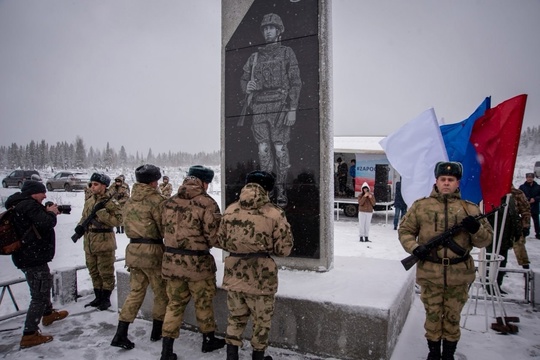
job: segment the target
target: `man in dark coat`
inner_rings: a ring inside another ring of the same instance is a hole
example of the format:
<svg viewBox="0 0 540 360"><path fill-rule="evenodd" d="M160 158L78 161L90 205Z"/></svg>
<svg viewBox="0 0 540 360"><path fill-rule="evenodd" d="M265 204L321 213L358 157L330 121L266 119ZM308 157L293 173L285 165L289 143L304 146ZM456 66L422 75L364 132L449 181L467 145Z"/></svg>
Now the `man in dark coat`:
<svg viewBox="0 0 540 360"><path fill-rule="evenodd" d="M12 261L25 275L30 290L31 300L27 314L22 338L20 342L21 349L52 341L53 337L49 335L41 335L39 328L39 322L46 326L69 315L67 311L57 311L53 309L51 301L52 277L48 264L53 259L55 252L55 233L54 228L57 222L58 208L55 203L44 207L41 203L46 197L46 188L40 181L28 180L23 184L21 191L10 196L6 202L6 208L15 208L16 214L14 224L17 233L22 239L22 247L12 255Z"/></svg>
<svg viewBox="0 0 540 360"><path fill-rule="evenodd" d="M518 188L524 193L526 197L529 202L531 209L531 218L533 222L535 230L535 235L536 239L540 239L540 225L539 221L540 199L540 185L534 181L534 173L526 173L526 181Z"/></svg>
<svg viewBox="0 0 540 360"><path fill-rule="evenodd" d="M407 211L407 205L404 200L402 196L401 189L401 180L397 182L396 181L395 193L394 206L395 210L394 219L394 230L397 230L398 225L400 220L404 216Z"/></svg>

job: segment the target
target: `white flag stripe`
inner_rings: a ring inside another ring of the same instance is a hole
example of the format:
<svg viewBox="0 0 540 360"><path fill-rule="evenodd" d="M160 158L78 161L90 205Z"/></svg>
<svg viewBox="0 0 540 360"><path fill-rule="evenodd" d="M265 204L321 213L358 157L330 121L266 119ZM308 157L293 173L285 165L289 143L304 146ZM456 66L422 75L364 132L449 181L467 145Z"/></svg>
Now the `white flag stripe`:
<svg viewBox="0 0 540 360"><path fill-rule="evenodd" d="M414 201L418 199L429 195L435 180L433 170L437 162L442 161L448 161L448 157L438 122L436 118L434 109L430 108L406 124L396 131L380 141L380 143L383 148L390 163L399 173L402 177L402 196L409 207Z"/></svg>

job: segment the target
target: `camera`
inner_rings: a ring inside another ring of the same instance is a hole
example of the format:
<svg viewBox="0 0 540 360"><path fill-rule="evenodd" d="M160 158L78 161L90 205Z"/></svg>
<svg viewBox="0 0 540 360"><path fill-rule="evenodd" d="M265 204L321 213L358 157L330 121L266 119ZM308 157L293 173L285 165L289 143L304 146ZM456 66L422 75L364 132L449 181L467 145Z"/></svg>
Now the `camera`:
<svg viewBox="0 0 540 360"><path fill-rule="evenodd" d="M71 205L58 205L58 211L62 214L70 214L71 210ZM45 203L45 206L50 206L54 204L54 203L49 201Z"/></svg>

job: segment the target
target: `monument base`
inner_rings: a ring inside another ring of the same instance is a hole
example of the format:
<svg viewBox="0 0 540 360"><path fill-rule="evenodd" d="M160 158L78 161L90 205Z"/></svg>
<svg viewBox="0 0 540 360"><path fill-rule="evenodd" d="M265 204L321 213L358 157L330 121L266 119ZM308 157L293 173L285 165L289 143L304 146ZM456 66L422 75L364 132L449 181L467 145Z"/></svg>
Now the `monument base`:
<svg viewBox="0 0 540 360"><path fill-rule="evenodd" d="M352 257L336 257L333 270L323 273L289 270L281 270L279 274L279 291L276 297L275 309L270 336L270 346L291 349L297 352L341 359L390 359L412 303L414 290L414 271L405 272L399 261ZM218 326L218 335L224 335L227 325L226 291L220 287L223 276L223 263L218 263L218 272L217 276L218 290L214 301L215 315ZM117 271L117 283L118 303L120 308L129 292L129 274L126 270ZM193 302L189 303L184 316L184 324L186 328L197 330L197 324L194 313ZM149 289L140 313L142 318L151 320L153 292ZM248 340L251 335L251 321L244 335ZM212 250L216 259L220 259L220 251Z"/></svg>

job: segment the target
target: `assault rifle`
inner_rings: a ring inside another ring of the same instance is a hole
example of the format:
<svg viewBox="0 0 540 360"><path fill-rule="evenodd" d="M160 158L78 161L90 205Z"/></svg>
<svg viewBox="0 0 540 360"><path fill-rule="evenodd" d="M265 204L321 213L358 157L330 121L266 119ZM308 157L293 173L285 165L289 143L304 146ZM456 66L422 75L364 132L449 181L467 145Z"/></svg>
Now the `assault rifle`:
<svg viewBox="0 0 540 360"><path fill-rule="evenodd" d="M453 226L446 231L436 236L423 245L429 250L431 250L443 244L453 242L453 240L451 240L452 236L463 228L463 223L460 223ZM412 254L400 261L407 271L415 265L419 260L415 255ZM488 217L495 214L503 208L508 204L501 204L500 206L485 214L481 214L473 218L479 220ZM457 244L453 243L453 247L461 248ZM463 257L465 254L463 252Z"/></svg>
<svg viewBox="0 0 540 360"><path fill-rule="evenodd" d="M248 108L251 104L253 95L253 92L252 92L248 94L247 93L243 101L243 106L240 117L236 125L240 127L244 125L244 120L248 110ZM258 53L255 53L254 58L254 59L251 70L251 76L250 81L254 81L254 69L257 63L258 57Z"/></svg>
<svg viewBox="0 0 540 360"><path fill-rule="evenodd" d="M74 243L75 243L83 236L87 229L89 224L93 220L96 215L97 211L101 210L101 209L105 208L105 204L113 197L108 197L108 198L96 204L87 218L79 225L75 228L75 234L73 234L71 238Z"/></svg>

